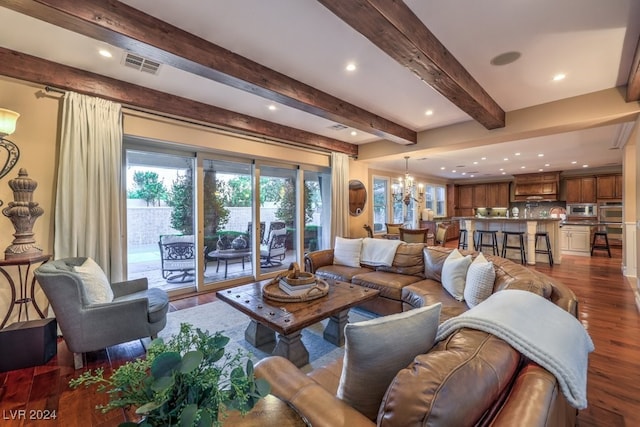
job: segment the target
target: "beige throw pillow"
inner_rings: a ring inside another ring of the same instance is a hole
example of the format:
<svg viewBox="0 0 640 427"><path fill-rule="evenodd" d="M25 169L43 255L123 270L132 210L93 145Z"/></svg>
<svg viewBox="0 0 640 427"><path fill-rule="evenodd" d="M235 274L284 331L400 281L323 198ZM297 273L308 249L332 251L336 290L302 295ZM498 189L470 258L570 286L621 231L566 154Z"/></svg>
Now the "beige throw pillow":
<svg viewBox="0 0 640 427"><path fill-rule="evenodd" d="M493 263L487 260L482 253L478 255L468 268L465 287L464 288L464 299L468 306L472 307L487 299L493 292L493 288L496 276Z"/></svg>
<svg viewBox="0 0 640 427"><path fill-rule="evenodd" d="M463 256L457 249L454 249L445 260L442 270L442 285L454 298L460 301L464 300L464 290L467 272L472 259L470 255Z"/></svg>
<svg viewBox="0 0 640 427"><path fill-rule="evenodd" d="M108 279L102 269L93 259L88 257L82 265L74 267L74 271L79 275L84 285L85 297L85 304L91 305L96 304L105 303L113 301L114 295Z"/></svg>
<svg viewBox="0 0 640 427"><path fill-rule="evenodd" d="M333 264L354 267L360 267L360 260L362 245L362 238L350 239L340 237L336 237L334 248L334 259Z"/></svg>
<svg viewBox="0 0 640 427"><path fill-rule="evenodd" d="M439 322L441 302L433 305L361 322L345 325L345 351L343 368L338 389L337 396L372 420L376 419L379 407L386 390L398 371L408 366L417 355L425 353L430 350L433 345Z"/></svg>

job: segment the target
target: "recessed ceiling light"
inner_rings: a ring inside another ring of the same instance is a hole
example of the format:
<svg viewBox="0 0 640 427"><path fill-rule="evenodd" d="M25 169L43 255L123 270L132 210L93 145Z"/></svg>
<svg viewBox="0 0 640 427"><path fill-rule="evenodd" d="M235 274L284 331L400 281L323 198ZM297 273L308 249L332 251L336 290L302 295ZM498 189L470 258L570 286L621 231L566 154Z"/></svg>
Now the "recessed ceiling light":
<svg viewBox="0 0 640 427"><path fill-rule="evenodd" d="M590 166L587 164L582 165L583 168L586 168Z"/></svg>
<svg viewBox="0 0 640 427"><path fill-rule="evenodd" d="M433 110L427 110L425 113L425 115L429 116L433 115Z"/></svg>
<svg viewBox="0 0 640 427"><path fill-rule="evenodd" d="M526 168L526 166L522 166L519 168L524 169Z"/></svg>
<svg viewBox="0 0 640 427"><path fill-rule="evenodd" d="M473 164L476 165L479 163L476 161L474 161Z"/></svg>
<svg viewBox="0 0 640 427"><path fill-rule="evenodd" d="M99 52L100 55L106 58L111 58L112 56L111 52L105 49L100 49Z"/></svg>
<svg viewBox="0 0 640 427"><path fill-rule="evenodd" d="M276 106L272 104L268 106L268 108L270 111L274 111L276 110Z"/></svg>
<svg viewBox="0 0 640 427"><path fill-rule="evenodd" d="M481 160L486 160L486 157L482 157Z"/></svg>
<svg viewBox="0 0 640 427"><path fill-rule="evenodd" d="M470 175L471 178L475 177L475 175L471 174L473 175Z"/></svg>
<svg viewBox="0 0 640 427"><path fill-rule="evenodd" d="M544 157L544 154L543 153L539 153L538 156L539 157Z"/></svg>
<svg viewBox="0 0 640 427"><path fill-rule="evenodd" d="M503 171L504 171L504 168L501 168L498 170Z"/></svg>
<svg viewBox="0 0 640 427"><path fill-rule="evenodd" d="M466 175L466 172L462 172L461 175Z"/></svg>
<svg viewBox="0 0 640 427"><path fill-rule="evenodd" d="M547 163L543 166L548 167L551 165L548 163Z"/></svg>
<svg viewBox="0 0 640 427"><path fill-rule="evenodd" d="M355 131L351 131L351 136L357 136L357 132Z"/></svg>
<svg viewBox="0 0 640 427"><path fill-rule="evenodd" d="M557 73L553 78L554 81L560 81L566 78L566 75L563 73Z"/></svg>
<svg viewBox="0 0 640 427"><path fill-rule="evenodd" d="M346 70L347 71L352 72L356 70L356 68L357 68L355 63L348 63L345 68Z"/></svg>
<svg viewBox="0 0 640 427"><path fill-rule="evenodd" d="M520 156L521 153L519 152L514 153L515 156Z"/></svg>
<svg viewBox="0 0 640 427"><path fill-rule="evenodd" d="M443 170L447 169L444 167L439 168L442 170Z"/></svg>
<svg viewBox="0 0 640 427"><path fill-rule="evenodd" d="M506 157L502 160L507 161L510 159Z"/></svg>
<svg viewBox="0 0 640 427"><path fill-rule="evenodd" d="M455 169L450 172L455 173L457 172L457 171Z"/></svg>
<svg viewBox="0 0 640 427"><path fill-rule="evenodd" d="M503 175L504 175L507 173L505 172L500 173Z"/></svg>
<svg viewBox="0 0 640 427"><path fill-rule="evenodd" d="M538 171L541 172L545 169L542 168L539 168Z"/></svg>
<svg viewBox="0 0 640 427"><path fill-rule="evenodd" d="M499 66L506 65L514 62L520 58L521 53L516 51L508 51L510 52L505 52L494 57L490 61L491 65Z"/></svg>
<svg viewBox="0 0 640 427"><path fill-rule="evenodd" d="M571 164L577 164L577 161L572 161Z"/></svg>

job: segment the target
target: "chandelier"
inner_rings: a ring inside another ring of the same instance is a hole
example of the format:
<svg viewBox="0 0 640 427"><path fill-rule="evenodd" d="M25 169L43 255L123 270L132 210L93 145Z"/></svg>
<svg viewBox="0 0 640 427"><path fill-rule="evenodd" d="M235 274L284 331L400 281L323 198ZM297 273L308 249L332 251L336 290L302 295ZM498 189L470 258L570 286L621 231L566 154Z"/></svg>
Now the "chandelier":
<svg viewBox="0 0 640 427"><path fill-rule="evenodd" d="M418 203L422 203L424 195L424 186L420 183L417 187L417 198L414 197L415 185L413 177L410 176L408 168L408 162L409 156L405 156L405 173L404 178L400 177L398 183L392 184L392 192L395 203L402 201L408 207L412 200Z"/></svg>

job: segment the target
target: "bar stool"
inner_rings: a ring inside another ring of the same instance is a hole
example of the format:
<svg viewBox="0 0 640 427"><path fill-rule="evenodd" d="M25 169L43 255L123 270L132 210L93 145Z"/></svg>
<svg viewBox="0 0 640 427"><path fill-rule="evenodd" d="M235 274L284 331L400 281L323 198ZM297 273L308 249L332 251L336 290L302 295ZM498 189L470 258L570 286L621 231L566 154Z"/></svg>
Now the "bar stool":
<svg viewBox="0 0 640 427"><path fill-rule="evenodd" d="M548 255L549 266L553 266L554 263L553 258L551 246L548 232L537 232L535 235L535 253L544 254ZM546 245L546 249L537 249L538 243L538 238L544 238Z"/></svg>
<svg viewBox="0 0 640 427"><path fill-rule="evenodd" d="M458 249L466 249L468 248L467 237L467 230L462 228L459 232L459 236L458 241L459 241L458 245Z"/></svg>
<svg viewBox="0 0 640 427"><path fill-rule="evenodd" d="M524 232L507 231L503 231L503 237L502 250L501 257L506 258L507 249L516 249L520 251L521 264L525 265L527 262L525 249L524 236ZM519 245L509 245L508 240L509 236L519 236Z"/></svg>
<svg viewBox="0 0 640 427"><path fill-rule="evenodd" d="M594 234L591 247L591 255L593 255L594 250L598 249L599 250L606 250L609 258L611 258L611 254L607 234L605 231L597 230Z"/></svg>
<svg viewBox="0 0 640 427"><path fill-rule="evenodd" d="M483 253L483 248L486 247L492 248L493 252L493 255L498 255L499 253L496 231L492 230L476 230L477 235L476 246L476 250ZM490 243L485 243L484 236L486 235L490 237Z"/></svg>

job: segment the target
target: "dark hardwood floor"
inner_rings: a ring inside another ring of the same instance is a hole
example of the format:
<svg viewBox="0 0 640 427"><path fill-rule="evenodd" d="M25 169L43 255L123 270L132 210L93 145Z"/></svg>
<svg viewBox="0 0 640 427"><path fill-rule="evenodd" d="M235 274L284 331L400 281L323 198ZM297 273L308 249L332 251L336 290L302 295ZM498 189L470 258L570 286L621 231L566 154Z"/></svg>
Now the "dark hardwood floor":
<svg viewBox="0 0 640 427"><path fill-rule="evenodd" d="M589 356L588 393L589 407L579 413L579 426L640 426L640 315L637 310L630 284L621 273L621 249L614 249L612 259L600 254L593 257L564 256L561 265L536 264L535 268L563 282L572 288L579 298L580 320L588 330L595 344L595 351ZM68 380L79 374L73 368L73 360L63 341L59 339L57 356L44 366L0 373L0 426L116 426L126 418L121 410L103 414L95 409L95 405L106 402L106 397L93 388L70 390ZM87 368L104 367L107 372L128 360L144 354L143 346L137 341L112 347L107 351L95 352L87 355ZM215 294L208 294L186 297L172 301L171 310L178 310L215 300ZM37 420L36 417L46 413L37 410L55 411L56 420Z"/></svg>

